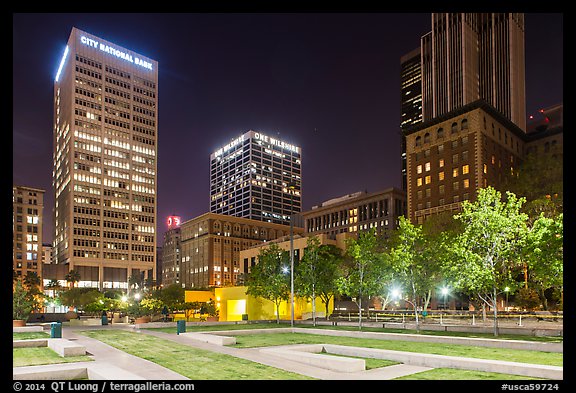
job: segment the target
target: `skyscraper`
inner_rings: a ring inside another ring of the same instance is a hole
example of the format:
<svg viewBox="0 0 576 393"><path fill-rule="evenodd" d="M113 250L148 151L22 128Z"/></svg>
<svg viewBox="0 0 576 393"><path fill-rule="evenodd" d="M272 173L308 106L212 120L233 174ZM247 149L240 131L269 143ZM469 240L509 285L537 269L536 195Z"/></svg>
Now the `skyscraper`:
<svg viewBox="0 0 576 393"><path fill-rule="evenodd" d="M216 150L210 157L210 213L229 215L280 224L289 224L291 215L299 213L301 209L301 148L292 144L256 131L250 130Z"/></svg>
<svg viewBox="0 0 576 393"><path fill-rule="evenodd" d="M421 41L422 57L422 86L423 120L427 121L450 112L479 99L483 99L522 129L526 130L525 87L524 22L524 15L520 13L432 13L432 31L422 37Z"/></svg>
<svg viewBox="0 0 576 393"><path fill-rule="evenodd" d="M401 65L401 115L402 167L402 188L405 192L407 188L406 157L406 142L405 129L410 126L422 122L422 96L421 49L418 47L401 57L400 61Z"/></svg>
<svg viewBox="0 0 576 393"><path fill-rule="evenodd" d="M156 240L156 227L158 87L158 62L73 27L54 81L54 117L53 186L55 193L54 221L55 225L54 251L56 264L66 264L80 273L79 286L103 288L127 288L129 276L140 275L146 278L155 278Z"/></svg>

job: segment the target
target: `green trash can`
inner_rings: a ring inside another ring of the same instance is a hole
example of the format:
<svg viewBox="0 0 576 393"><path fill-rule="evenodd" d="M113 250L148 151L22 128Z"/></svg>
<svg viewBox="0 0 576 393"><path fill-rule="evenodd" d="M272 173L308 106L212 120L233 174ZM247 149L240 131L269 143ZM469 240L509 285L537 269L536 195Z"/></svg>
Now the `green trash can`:
<svg viewBox="0 0 576 393"><path fill-rule="evenodd" d="M103 315L102 318L102 325L108 325L108 319L106 315Z"/></svg>
<svg viewBox="0 0 576 393"><path fill-rule="evenodd" d="M248 314L242 314L242 321L248 321Z"/></svg>
<svg viewBox="0 0 576 393"><path fill-rule="evenodd" d="M177 334L184 333L186 332L186 321L184 320L180 320L178 321L177 322Z"/></svg>
<svg viewBox="0 0 576 393"><path fill-rule="evenodd" d="M50 337L53 338L62 338L62 324L58 322L55 322L51 323L51 332Z"/></svg>

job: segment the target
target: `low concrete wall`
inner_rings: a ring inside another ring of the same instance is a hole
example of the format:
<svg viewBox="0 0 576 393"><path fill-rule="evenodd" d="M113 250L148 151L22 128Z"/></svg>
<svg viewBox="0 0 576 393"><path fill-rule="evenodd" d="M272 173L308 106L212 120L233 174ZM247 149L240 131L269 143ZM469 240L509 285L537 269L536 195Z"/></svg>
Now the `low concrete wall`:
<svg viewBox="0 0 576 393"><path fill-rule="evenodd" d="M63 338L49 338L47 342L48 347L57 353L61 356L65 357L76 356L81 356L86 355L86 347L75 343Z"/></svg>
<svg viewBox="0 0 576 393"><path fill-rule="evenodd" d="M72 326L93 326L102 325L102 319L100 318L88 318L84 319L80 319L80 320L76 319L72 319L69 321L69 325Z"/></svg>
<svg viewBox="0 0 576 393"><path fill-rule="evenodd" d="M93 362L82 362L78 363L59 364L36 366L18 367L13 368L13 380L72 380L77 379L100 380L144 380L145 378L113 365L107 363Z"/></svg>
<svg viewBox="0 0 576 393"><path fill-rule="evenodd" d="M184 333L180 333L179 335L187 338L208 343L214 344L222 346L228 345L232 345L236 344L236 337L230 337L226 336L209 334L205 333L191 333L193 332L188 333Z"/></svg>
<svg viewBox="0 0 576 393"><path fill-rule="evenodd" d="M355 359L321 354L324 345L319 345L300 345L292 347L270 348L260 349L260 352L285 359L295 361L333 371L342 372L356 372L365 371L365 359Z"/></svg>
<svg viewBox="0 0 576 393"><path fill-rule="evenodd" d="M33 325L33 326L13 327L13 331L14 333L29 332L43 332L43 326L39 325Z"/></svg>
<svg viewBox="0 0 576 393"><path fill-rule="evenodd" d="M47 347L47 343L48 339L27 339L25 340L13 340L13 348L36 347Z"/></svg>

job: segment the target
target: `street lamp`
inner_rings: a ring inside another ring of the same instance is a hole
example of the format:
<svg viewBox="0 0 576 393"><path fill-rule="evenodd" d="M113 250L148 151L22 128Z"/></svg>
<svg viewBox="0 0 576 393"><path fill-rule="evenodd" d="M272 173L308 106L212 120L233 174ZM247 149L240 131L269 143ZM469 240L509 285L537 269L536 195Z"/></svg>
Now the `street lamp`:
<svg viewBox="0 0 576 393"><path fill-rule="evenodd" d="M509 311L507 310L508 306L508 296L510 289L507 285L504 290L506 293L506 298L505 311Z"/></svg>
<svg viewBox="0 0 576 393"><path fill-rule="evenodd" d="M294 326L294 247L293 240L294 242L293 227L293 199L295 186L292 181L288 186L291 195L290 212L290 262L291 266L290 270L291 292L290 296L291 312L291 328L295 327Z"/></svg>
<svg viewBox="0 0 576 393"><path fill-rule="evenodd" d="M443 287L441 290L441 292L443 296L443 308L446 309L446 295L447 295L449 291L447 287Z"/></svg>

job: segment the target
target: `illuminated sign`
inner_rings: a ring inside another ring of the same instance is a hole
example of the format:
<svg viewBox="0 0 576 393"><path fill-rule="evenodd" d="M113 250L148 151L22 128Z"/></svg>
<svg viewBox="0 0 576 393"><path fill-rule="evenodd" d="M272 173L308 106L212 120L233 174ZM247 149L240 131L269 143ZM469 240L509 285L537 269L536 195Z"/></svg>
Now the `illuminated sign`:
<svg viewBox="0 0 576 393"><path fill-rule="evenodd" d="M296 146L274 138L266 136L266 135L259 133L255 133L255 138L256 140L260 140L264 142L269 143L272 145L276 146L295 152L295 153L299 153L299 148Z"/></svg>
<svg viewBox="0 0 576 393"><path fill-rule="evenodd" d="M221 155L244 141L244 135L242 135L229 143L222 148L219 149L214 153L216 157L217 157Z"/></svg>
<svg viewBox="0 0 576 393"><path fill-rule="evenodd" d="M138 65L147 69L152 70L152 63L149 62L127 53L105 44L92 39L85 36L81 36L80 40L82 44L95 48L127 61Z"/></svg>
<svg viewBox="0 0 576 393"><path fill-rule="evenodd" d="M167 224L170 229L175 228L180 226L181 222L181 217L179 216L169 216L167 219Z"/></svg>

